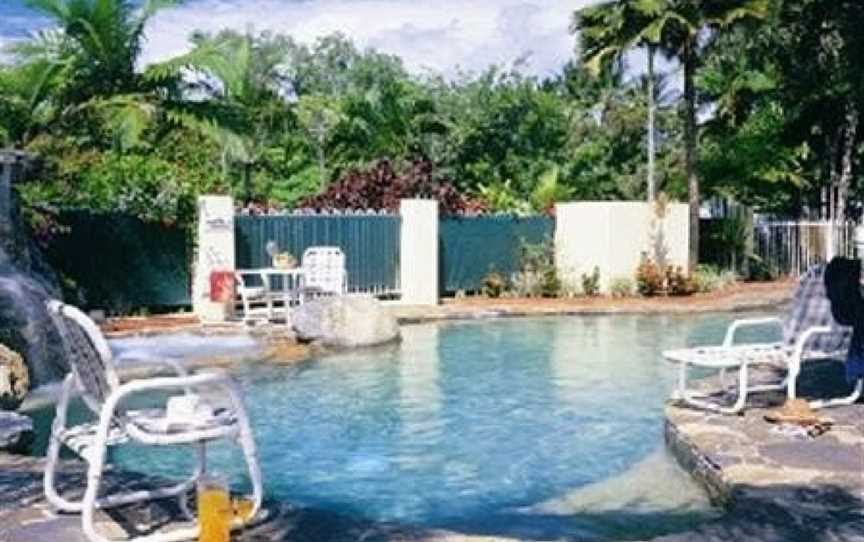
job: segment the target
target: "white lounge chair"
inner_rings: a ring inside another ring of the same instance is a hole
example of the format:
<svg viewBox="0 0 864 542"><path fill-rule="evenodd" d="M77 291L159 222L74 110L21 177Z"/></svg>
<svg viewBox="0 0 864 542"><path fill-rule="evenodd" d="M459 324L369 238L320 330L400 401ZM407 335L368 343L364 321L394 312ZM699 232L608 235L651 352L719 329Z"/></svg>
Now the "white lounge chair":
<svg viewBox="0 0 864 542"><path fill-rule="evenodd" d="M131 503L173 497L180 498L181 508L191 521L185 499L206 470L206 444L219 439L237 440L243 451L253 491L251 498L253 506L247 522L259 513L263 494L262 480L250 423L237 389L229 375L213 372L189 374L177 363L167 359L164 363L178 376L137 379L121 383L113 364L111 351L99 329L90 319L75 307L51 300L49 309L61 330L70 353L71 372L65 378L51 431L44 481L46 498L57 510L81 514L83 531L91 542L107 542L111 540L98 532L94 524L94 511ZM179 483L161 488L100 496L100 487L108 448L128 441L154 446L173 445L189 445L196 450L197 464L190 477ZM81 501L68 500L58 493L55 481L61 446L70 448L88 462L86 488ZM165 409L131 411L123 404L128 398L155 391L177 391L200 407L182 418L168 416ZM67 428L67 409L74 392L80 392L86 405L97 417L97 422ZM170 542L197 538L201 529L196 521L192 525L133 539L139 542ZM193 392L206 389L209 395L217 392L228 400L228 409L211 408ZM236 520L232 527L242 526Z"/></svg>
<svg viewBox="0 0 864 542"><path fill-rule="evenodd" d="M304 253L302 259L303 280L302 295L303 300L320 296L333 295L344 295L347 291L347 282L346 259L342 250L337 247L310 247Z"/></svg>
<svg viewBox="0 0 864 542"><path fill-rule="evenodd" d="M679 365L678 384L672 398L699 408L727 414L739 413L745 407L748 394L754 392L786 390L788 399L797 398L797 381L803 361L810 360L843 359L848 351L852 329L838 325L832 317L824 283L824 266L819 265L810 269L801 280L793 300L791 310L785 318L763 318L736 320L728 328L722 345L670 350L663 353L664 358ZM737 397L732 405L725 405L709 399L705 394L688 388L688 372L690 367L717 370L720 375L721 386L726 389L725 372L731 369L738 369ZM736 344L736 337L742 328L767 325L782 325L782 341L774 343L750 344ZM751 386L749 379L749 368L755 364L772 364L786 369L786 376L781 382ZM864 380L858 380L850 396L835 399L811 401L810 406L814 409L855 403L861 395L864 388Z"/></svg>

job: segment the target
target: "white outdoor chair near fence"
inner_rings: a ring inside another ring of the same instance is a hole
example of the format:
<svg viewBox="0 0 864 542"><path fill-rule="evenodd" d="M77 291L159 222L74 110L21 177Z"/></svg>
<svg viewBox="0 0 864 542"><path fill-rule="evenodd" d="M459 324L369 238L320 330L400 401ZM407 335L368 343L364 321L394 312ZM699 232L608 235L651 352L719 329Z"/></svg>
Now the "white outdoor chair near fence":
<svg viewBox="0 0 864 542"><path fill-rule="evenodd" d="M309 247L304 253L302 258L303 284L301 299L305 301L316 297L332 295L344 295L347 291L347 276L345 255L339 247Z"/></svg>
<svg viewBox="0 0 864 542"><path fill-rule="evenodd" d="M279 316L286 322L290 322L290 311L301 302L301 291L304 273L302 269L296 268L282 268L272 267L259 269L239 270L235 272L236 293L239 297L243 307L243 322L247 323L256 320L272 321Z"/></svg>
<svg viewBox="0 0 864 542"><path fill-rule="evenodd" d="M163 542L194 539L199 536L200 527L189 512L186 503L187 495L206 472L206 445L217 440L233 440L239 444L244 454L252 487L252 510L246 522L258 515L263 495L262 480L250 423L237 388L228 375L216 372L189 374L175 361L165 359L164 364L178 376L145 378L121 382L113 364L110 348L97 326L77 308L52 300L48 308L61 330L69 351L71 371L64 381L51 432L44 482L45 496L57 510L81 514L83 531L91 542L106 542L111 540L97 531L93 520L96 510L150 500L177 497L189 521L184 526L134 539L138 541ZM180 483L155 489L100 495L108 448L130 442L152 446L187 445L196 451L196 467L189 477ZM82 500L69 500L58 493L55 483L61 446L66 446L88 462L85 493ZM79 392L97 421L67 428L67 411L72 395ZM144 396L149 392L180 392L168 398L163 409L132 410L126 404L127 399ZM241 523L235 519L232 527L240 527Z"/></svg>
<svg viewBox="0 0 864 542"><path fill-rule="evenodd" d="M678 387L672 398L696 407L728 414L739 413L745 406L749 392L786 390L788 399L797 398L797 382L802 362L810 360L845 359L851 339L851 328L841 326L834 321L824 282L824 264L811 268L802 278L794 297L790 311L784 318L764 318L737 320L729 326L722 346L707 346L666 351L662 354L667 360L679 365ZM732 406L722 404L688 387L688 370L691 366L719 371L721 383L725 389L725 374L727 370L738 369L737 398ZM783 338L781 342L754 344L735 344L737 334L744 327L781 325ZM749 367L755 364L771 364L786 370L786 377L779 383L751 385L749 381ZM854 403L861 396L864 380L859 380L850 396L809 402L813 409Z"/></svg>
<svg viewBox="0 0 864 542"><path fill-rule="evenodd" d="M235 272L236 292L243 306L243 320L245 324L258 318L265 318L268 322L275 317L274 300L270 290L269 281L263 273L249 272Z"/></svg>

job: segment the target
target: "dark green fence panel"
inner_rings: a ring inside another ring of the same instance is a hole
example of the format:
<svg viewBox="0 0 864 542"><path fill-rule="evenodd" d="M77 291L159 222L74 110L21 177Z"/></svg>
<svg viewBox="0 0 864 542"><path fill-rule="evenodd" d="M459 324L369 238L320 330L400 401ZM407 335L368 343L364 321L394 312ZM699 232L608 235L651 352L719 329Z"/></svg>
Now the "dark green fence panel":
<svg viewBox="0 0 864 542"><path fill-rule="evenodd" d="M508 277L519 270L521 247L526 243L533 244L540 243L554 234L554 219L547 217L530 217L494 216L492 217L474 217L442 219L440 223L440 259L442 290L446 292L454 292L458 290L476 291L481 289L483 279L489 272L494 271Z"/></svg>
<svg viewBox="0 0 864 542"><path fill-rule="evenodd" d="M134 217L120 214L94 214L87 212L70 212L62 215L59 219L65 230L52 240L47 250L47 257L56 270L83 295L83 304L89 308L101 308L124 313L139 307L150 307L188 305L191 301L190 284L191 253L186 230L157 223L148 223Z"/></svg>
<svg viewBox="0 0 864 542"><path fill-rule="evenodd" d="M288 251L299 261L307 248L314 246L336 246L341 248L346 256L349 291L388 294L399 292L400 217L391 215L285 215L281 216L239 216L235 218L236 238L236 264L239 269L270 267L270 258L266 252L266 244L270 241L275 241L281 251Z"/></svg>

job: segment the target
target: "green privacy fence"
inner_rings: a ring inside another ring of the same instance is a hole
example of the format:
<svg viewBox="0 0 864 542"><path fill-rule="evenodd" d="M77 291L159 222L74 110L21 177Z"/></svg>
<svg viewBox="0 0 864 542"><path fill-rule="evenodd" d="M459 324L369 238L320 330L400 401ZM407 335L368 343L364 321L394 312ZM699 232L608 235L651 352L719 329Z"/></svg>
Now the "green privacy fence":
<svg viewBox="0 0 864 542"><path fill-rule="evenodd" d="M475 291L482 289L482 279L493 270L507 277L519 270L521 251L523 244L538 244L554 234L554 219L546 217L487 216L442 219L440 223L440 269L442 291L453 292L460 290Z"/></svg>
<svg viewBox="0 0 864 542"><path fill-rule="evenodd" d="M275 241L280 251L288 251L300 261L304 249L314 246L338 246L345 252L348 277L348 289L352 292L367 292L381 295L399 293L400 217L392 215L279 215L275 216L239 216L235 218L236 248L236 264L239 269L270 267L270 257L265 250L268 241Z"/></svg>
<svg viewBox="0 0 864 542"><path fill-rule="evenodd" d="M190 283L191 253L187 231L178 227L146 222L131 216L120 214L96 214L82 211L63 213L59 219L63 231L52 239L46 251L46 257L63 278L68 290L73 289L84 298L76 301L90 308L100 308L122 313L141 307L177 306L190 304Z"/></svg>

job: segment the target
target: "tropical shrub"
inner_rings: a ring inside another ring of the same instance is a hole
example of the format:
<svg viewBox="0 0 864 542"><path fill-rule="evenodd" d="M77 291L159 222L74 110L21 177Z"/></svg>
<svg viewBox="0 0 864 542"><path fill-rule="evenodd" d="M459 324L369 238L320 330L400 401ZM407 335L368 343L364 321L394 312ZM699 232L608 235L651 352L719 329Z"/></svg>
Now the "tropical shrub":
<svg viewBox="0 0 864 542"><path fill-rule="evenodd" d="M633 296L635 285L633 279L626 277L616 277L610 280L610 292L613 297L621 298Z"/></svg>
<svg viewBox="0 0 864 542"><path fill-rule="evenodd" d="M591 274L582 274L581 279L582 293L587 296L595 296L599 294L600 290L600 272L599 267L595 266Z"/></svg>
<svg viewBox="0 0 864 542"><path fill-rule="evenodd" d="M641 295L650 297L661 293L664 289L665 276L656 263L645 255L642 260L636 271L636 279L637 291Z"/></svg>
<svg viewBox="0 0 864 542"><path fill-rule="evenodd" d="M666 290L669 295L678 296L684 296L693 294L696 290L695 284L692 280L683 270L682 266L670 266L667 267L665 275Z"/></svg>
<svg viewBox="0 0 864 542"><path fill-rule="evenodd" d="M514 275L513 283L516 291L522 295L532 296L557 297L562 292L562 283L558 275L555 259L554 243L552 239L548 237L539 243L522 243L520 251L520 271Z"/></svg>
<svg viewBox="0 0 864 542"><path fill-rule="evenodd" d="M691 276L694 287L696 291L705 293L725 289L732 285L737 281L737 277L733 271L723 270L715 266L705 264L697 266Z"/></svg>
<svg viewBox="0 0 864 542"><path fill-rule="evenodd" d="M507 281L499 272L491 271L486 274L482 280L482 292L486 297L497 298L503 294L507 287Z"/></svg>

